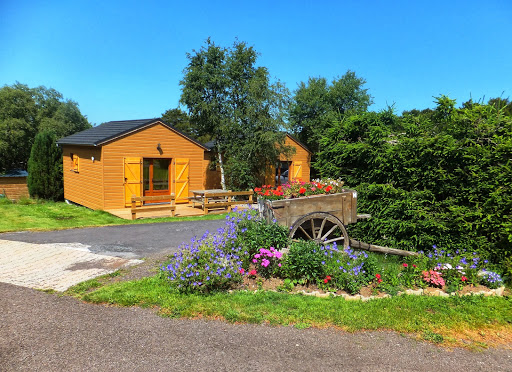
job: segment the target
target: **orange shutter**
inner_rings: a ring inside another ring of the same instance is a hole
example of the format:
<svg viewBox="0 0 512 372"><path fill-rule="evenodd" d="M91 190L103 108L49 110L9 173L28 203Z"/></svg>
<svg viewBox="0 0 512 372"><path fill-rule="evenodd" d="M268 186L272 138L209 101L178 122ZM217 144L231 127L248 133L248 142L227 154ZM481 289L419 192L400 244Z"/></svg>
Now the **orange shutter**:
<svg viewBox="0 0 512 372"><path fill-rule="evenodd" d="M291 168L292 175L292 179L295 181L302 181L302 162L300 161L294 161L292 165L292 170Z"/></svg>
<svg viewBox="0 0 512 372"><path fill-rule="evenodd" d="M78 155L74 154L72 155L73 171L77 173L79 172L79 159Z"/></svg>
<svg viewBox="0 0 512 372"><path fill-rule="evenodd" d="M189 189L189 159L175 159L175 186L176 184L175 193L176 197L175 198L175 203L188 203Z"/></svg>
<svg viewBox="0 0 512 372"><path fill-rule="evenodd" d="M142 159L137 157L125 157L124 160L124 182L125 202L125 206L127 207L131 206L131 196L142 197ZM140 205L140 202L137 204Z"/></svg>

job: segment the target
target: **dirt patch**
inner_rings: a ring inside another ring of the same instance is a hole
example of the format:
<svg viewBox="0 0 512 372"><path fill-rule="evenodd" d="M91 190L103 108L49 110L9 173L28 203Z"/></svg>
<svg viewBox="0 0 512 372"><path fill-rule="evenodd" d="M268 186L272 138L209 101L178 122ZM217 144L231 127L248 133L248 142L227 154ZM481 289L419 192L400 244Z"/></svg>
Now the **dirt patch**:
<svg viewBox="0 0 512 372"><path fill-rule="evenodd" d="M67 267L65 270L75 271L80 270L100 269L113 270L117 270L127 263L127 260L121 259L115 258L117 259L104 259L92 261L81 262L75 263Z"/></svg>

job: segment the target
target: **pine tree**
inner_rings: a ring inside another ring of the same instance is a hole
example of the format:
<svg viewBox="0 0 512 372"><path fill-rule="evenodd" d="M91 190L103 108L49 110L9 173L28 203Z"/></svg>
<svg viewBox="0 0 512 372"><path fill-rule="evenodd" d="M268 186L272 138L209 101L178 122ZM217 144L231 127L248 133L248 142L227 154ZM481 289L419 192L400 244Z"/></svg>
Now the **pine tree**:
<svg viewBox="0 0 512 372"><path fill-rule="evenodd" d="M55 201L63 198L62 154L62 150L56 145L56 137L54 133L50 131L44 131L37 134L32 147L28 164L28 174L27 181L29 192L31 196Z"/></svg>

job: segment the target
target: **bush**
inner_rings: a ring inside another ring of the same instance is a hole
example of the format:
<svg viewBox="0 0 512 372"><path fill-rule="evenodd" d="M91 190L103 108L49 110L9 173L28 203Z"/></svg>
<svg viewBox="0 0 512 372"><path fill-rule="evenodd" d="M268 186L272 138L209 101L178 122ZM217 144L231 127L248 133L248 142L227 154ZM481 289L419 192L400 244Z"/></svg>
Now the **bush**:
<svg viewBox="0 0 512 372"><path fill-rule="evenodd" d="M324 266L322 265L323 257L322 248L312 241L301 241L297 242L293 242L290 246L289 252L285 257L283 265L283 271L287 277L296 280L303 280L309 283L316 283L318 279L326 277L325 276Z"/></svg>
<svg viewBox="0 0 512 372"><path fill-rule="evenodd" d="M28 172L27 183L30 195L33 197L56 201L63 198L62 152L61 148L56 146L56 138L53 132L41 132L36 135L31 151L28 163Z"/></svg>
<svg viewBox="0 0 512 372"><path fill-rule="evenodd" d="M236 244L242 248L244 253L244 269L248 268L255 254L259 253L261 248L268 249L272 247L279 250L288 246L289 242L288 233L288 229L275 223L268 223L264 220L260 220L257 216L257 211L252 210L250 211L240 211L240 213L230 218L232 223L237 223L237 233L238 239Z"/></svg>
<svg viewBox="0 0 512 372"><path fill-rule="evenodd" d="M482 105L469 102L459 109L455 108L455 101L443 96L437 99L437 109L426 112L407 113L399 117L388 111L348 116L340 121L334 121L323 137L315 165L323 177L341 178L359 192L358 211L372 214L374 218L351 227L350 234L362 240L403 249L419 250L437 243L453 251L465 248L477 251L493 262L502 264L512 257L512 225L509 220L512 215L512 118L490 105Z"/></svg>

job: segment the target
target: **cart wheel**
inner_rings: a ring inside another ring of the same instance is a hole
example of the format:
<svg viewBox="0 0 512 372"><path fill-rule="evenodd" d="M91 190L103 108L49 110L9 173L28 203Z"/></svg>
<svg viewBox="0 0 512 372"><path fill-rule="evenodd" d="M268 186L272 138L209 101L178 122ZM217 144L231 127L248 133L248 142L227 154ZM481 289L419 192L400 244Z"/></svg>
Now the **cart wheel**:
<svg viewBox="0 0 512 372"><path fill-rule="evenodd" d="M349 246L349 239L348 234L342 222L338 218L331 214L323 212L314 212L303 216L294 223L290 231L290 238L295 241L299 239L308 240L312 240L320 244L327 245L331 244L335 242L339 246L343 245L344 249Z"/></svg>

